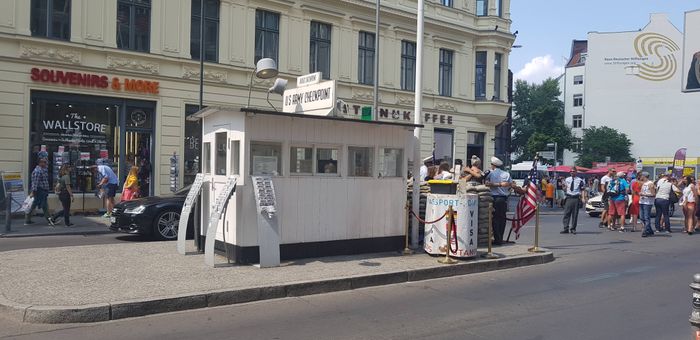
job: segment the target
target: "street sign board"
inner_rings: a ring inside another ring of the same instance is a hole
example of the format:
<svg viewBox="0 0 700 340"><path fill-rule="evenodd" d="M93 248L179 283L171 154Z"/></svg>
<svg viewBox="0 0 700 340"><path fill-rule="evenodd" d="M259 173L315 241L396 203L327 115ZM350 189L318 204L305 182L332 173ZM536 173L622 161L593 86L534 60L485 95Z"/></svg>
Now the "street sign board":
<svg viewBox="0 0 700 340"><path fill-rule="evenodd" d="M297 88L315 84L318 84L321 80L322 76L322 72L316 72L314 73L313 73L297 77Z"/></svg>
<svg viewBox="0 0 700 340"><path fill-rule="evenodd" d="M554 151L539 151L538 153L541 158L549 159L553 159L555 158L554 153Z"/></svg>
<svg viewBox="0 0 700 340"><path fill-rule="evenodd" d="M329 115L332 111L336 103L336 82L333 80L312 85L286 90L283 96L283 112L290 113L296 113L312 115Z"/></svg>

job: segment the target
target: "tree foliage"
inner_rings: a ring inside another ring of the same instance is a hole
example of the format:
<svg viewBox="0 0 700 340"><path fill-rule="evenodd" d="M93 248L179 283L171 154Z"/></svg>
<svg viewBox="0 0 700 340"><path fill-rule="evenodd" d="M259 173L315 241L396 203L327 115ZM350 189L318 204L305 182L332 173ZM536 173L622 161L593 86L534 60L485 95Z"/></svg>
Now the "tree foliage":
<svg viewBox="0 0 700 340"><path fill-rule="evenodd" d="M557 80L550 78L539 84L530 84L521 80L516 80L513 99L514 108L512 145L514 153L520 155L515 161L521 161L532 159L537 151L547 150L547 143L558 143L558 159L562 158L564 149L570 149L575 141L570 129L564 123L564 104L559 99L560 92Z"/></svg>
<svg viewBox="0 0 700 340"><path fill-rule="evenodd" d="M583 136L581 142L581 151L576 165L587 167L591 167L593 162L604 162L606 157L610 157L611 161L618 162L630 162L635 160L631 155L630 148L633 145L627 135L616 130L605 126L601 127L592 126L583 130Z"/></svg>

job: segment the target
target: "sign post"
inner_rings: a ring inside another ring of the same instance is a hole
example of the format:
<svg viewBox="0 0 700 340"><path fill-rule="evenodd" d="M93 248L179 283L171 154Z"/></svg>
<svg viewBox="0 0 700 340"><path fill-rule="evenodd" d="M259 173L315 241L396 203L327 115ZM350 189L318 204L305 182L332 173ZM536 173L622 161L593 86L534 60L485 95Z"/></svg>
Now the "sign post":
<svg viewBox="0 0 700 340"><path fill-rule="evenodd" d="M311 85L308 85L291 89L285 91L283 97L283 112L288 113L295 113L311 115L318 115L325 116L330 114L336 105L336 95L335 80L331 80Z"/></svg>
<svg viewBox="0 0 700 340"><path fill-rule="evenodd" d="M253 183L257 209L258 238L259 250L259 268L276 267L280 265L280 235L276 209L276 202L274 188L271 177L267 176L251 176Z"/></svg>
<svg viewBox="0 0 700 340"><path fill-rule="evenodd" d="M236 187L237 177L231 176L228 180L224 188L217 196L214 206L214 211L211 212L211 216L209 221L209 225L206 232L205 257L205 262L209 267L214 267L214 247L216 238L218 223L227 204Z"/></svg>
<svg viewBox="0 0 700 340"><path fill-rule="evenodd" d="M8 214L14 213L19 211L23 202L26 199L27 195L24 189L23 181L22 176L19 172L2 172L1 175L2 183L6 197L11 197L11 206L10 204L11 211L8 212Z"/></svg>
<svg viewBox="0 0 700 340"><path fill-rule="evenodd" d="M180 216L178 229L177 250L179 254L186 255L186 233L190 212L195 205L199 196L200 191L205 180L204 174L198 173L195 178L195 179L185 200ZM197 229L199 225L199 221L195 217L195 223L194 228Z"/></svg>

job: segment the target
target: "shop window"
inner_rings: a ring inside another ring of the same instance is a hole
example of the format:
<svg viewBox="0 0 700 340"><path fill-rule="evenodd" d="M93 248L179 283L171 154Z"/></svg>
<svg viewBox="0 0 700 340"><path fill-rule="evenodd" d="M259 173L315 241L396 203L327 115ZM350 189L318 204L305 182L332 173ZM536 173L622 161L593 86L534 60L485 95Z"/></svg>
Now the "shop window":
<svg viewBox="0 0 700 340"><path fill-rule="evenodd" d="M487 54L484 50L476 53L475 74L475 97L477 100L486 98L486 68Z"/></svg>
<svg viewBox="0 0 700 340"><path fill-rule="evenodd" d="M374 74L375 42L375 34L373 33L361 31L359 34L358 59L358 82L362 84L372 85L374 82L373 78Z"/></svg>
<svg viewBox="0 0 700 340"><path fill-rule="evenodd" d="M36 36L70 41L71 5L71 0L31 0L31 20L30 27L32 36Z"/></svg>
<svg viewBox="0 0 700 340"><path fill-rule="evenodd" d="M382 148L381 151L379 161L379 177L403 177L403 150L395 148Z"/></svg>
<svg viewBox="0 0 700 340"><path fill-rule="evenodd" d="M452 79L453 57L453 51L444 49L440 49L439 72L439 94L442 96L452 96Z"/></svg>
<svg viewBox="0 0 700 340"><path fill-rule="evenodd" d="M338 174L338 168L339 150L335 148L316 148L316 174Z"/></svg>
<svg viewBox="0 0 700 340"><path fill-rule="evenodd" d="M193 60L200 60L200 32L202 15L201 10L202 1L204 1L204 32L203 36L204 42L204 61L217 62L218 58L219 14L220 5L219 0L192 0L191 15L191 32L190 53Z"/></svg>
<svg viewBox="0 0 700 340"><path fill-rule="evenodd" d="M231 175L240 175L240 141L238 140L232 140L231 143Z"/></svg>
<svg viewBox="0 0 700 340"><path fill-rule="evenodd" d="M454 131L450 129L434 129L434 156L437 163L446 162L452 165L453 157L453 143Z"/></svg>
<svg viewBox="0 0 700 340"><path fill-rule="evenodd" d="M211 143L209 142L204 142L202 148L202 157L203 173L206 174L211 174Z"/></svg>
<svg viewBox="0 0 700 340"><path fill-rule="evenodd" d="M255 23L255 63L262 58L271 58L278 62L279 35L279 14L277 13L261 10L256 10Z"/></svg>
<svg viewBox="0 0 700 340"><path fill-rule="evenodd" d="M401 42L402 49L401 56L401 90L414 91L415 87L416 65L416 43L405 40Z"/></svg>
<svg viewBox="0 0 700 340"><path fill-rule="evenodd" d="M138 178L142 196L149 195L152 175L152 163L153 131L152 122L156 103L115 98L32 91L30 100L29 157L30 171L33 167L43 150L48 156L50 175L49 181L52 186L61 166L69 163L72 167L71 178L75 192L93 192L96 179L88 170L89 166L100 163L111 166L122 185L131 166L139 166Z"/></svg>
<svg viewBox="0 0 700 340"><path fill-rule="evenodd" d="M348 157L349 161L348 168L348 176L355 177L373 177L373 148L369 147L348 147Z"/></svg>
<svg viewBox="0 0 700 340"><path fill-rule="evenodd" d="M184 153L182 158L184 163L184 175L183 182L185 186L193 183L196 175L200 172L201 168L202 152L201 148L202 138L202 127L200 119L194 120L185 119L184 123L185 127L184 146ZM185 106L185 118L199 111L199 106L189 104Z"/></svg>
<svg viewBox="0 0 700 340"><path fill-rule="evenodd" d="M482 167L484 163L484 145L485 133L479 132L467 132L467 166L471 166L471 157L475 155L482 160Z"/></svg>
<svg viewBox="0 0 700 340"><path fill-rule="evenodd" d="M322 72L322 79L330 79L331 47L331 35L332 25L313 21L312 20L310 30L310 67L309 65L310 72Z"/></svg>
<svg viewBox="0 0 700 340"><path fill-rule="evenodd" d="M282 147L280 143L256 142L252 141L250 146L251 150L251 166L250 171L251 175L272 175L276 176L281 175Z"/></svg>
<svg viewBox="0 0 700 340"><path fill-rule="evenodd" d="M290 174L311 174L313 169L313 148L309 147L290 147Z"/></svg>
<svg viewBox="0 0 700 340"><path fill-rule="evenodd" d="M151 0L118 0L117 5L117 47L121 49L131 50L143 52L149 52L150 48L151 8Z"/></svg>
<svg viewBox="0 0 700 340"><path fill-rule="evenodd" d="M214 169L215 167L215 174L225 176L227 175L226 163L227 155L227 132L219 132L215 134L215 139L216 151Z"/></svg>

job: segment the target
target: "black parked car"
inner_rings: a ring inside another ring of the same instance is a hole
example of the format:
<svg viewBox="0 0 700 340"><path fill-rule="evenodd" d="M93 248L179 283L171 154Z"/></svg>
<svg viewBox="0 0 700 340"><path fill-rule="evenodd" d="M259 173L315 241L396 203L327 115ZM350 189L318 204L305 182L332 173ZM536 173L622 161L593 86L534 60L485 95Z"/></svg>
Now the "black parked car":
<svg viewBox="0 0 700 340"><path fill-rule="evenodd" d="M146 197L129 201L121 202L115 205L110 220L111 225L110 230L132 234L149 235L155 239L162 240L172 240L177 239L177 234L181 211L186 197L191 186L187 186L171 195ZM193 214L190 214L188 226L188 234L193 230Z"/></svg>

